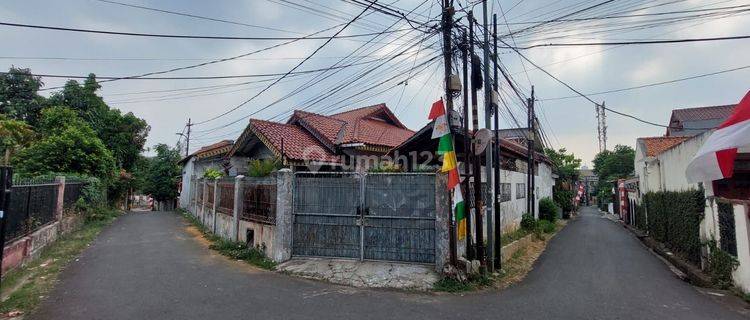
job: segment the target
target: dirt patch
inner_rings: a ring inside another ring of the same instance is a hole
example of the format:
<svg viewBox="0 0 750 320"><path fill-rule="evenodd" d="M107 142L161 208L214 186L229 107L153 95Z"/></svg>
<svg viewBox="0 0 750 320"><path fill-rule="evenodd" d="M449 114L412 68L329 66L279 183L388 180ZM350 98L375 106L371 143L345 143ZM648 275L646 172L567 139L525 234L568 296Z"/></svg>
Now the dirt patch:
<svg viewBox="0 0 750 320"><path fill-rule="evenodd" d="M188 225L183 229L198 242L203 246L207 248L211 245L211 241L207 239L199 229L192 225Z"/></svg>

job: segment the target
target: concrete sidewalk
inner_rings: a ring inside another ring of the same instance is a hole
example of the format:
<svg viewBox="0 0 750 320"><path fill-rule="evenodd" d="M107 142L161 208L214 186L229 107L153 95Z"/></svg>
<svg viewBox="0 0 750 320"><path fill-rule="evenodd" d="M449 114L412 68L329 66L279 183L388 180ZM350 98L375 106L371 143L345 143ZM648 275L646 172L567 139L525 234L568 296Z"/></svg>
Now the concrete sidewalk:
<svg viewBox="0 0 750 320"><path fill-rule="evenodd" d="M389 288L426 291L432 289L434 283L439 280L439 276L434 270L434 265L411 264L374 261L366 261L318 258L295 258L278 266L277 270L282 272L313 279L328 281L332 283L348 285L356 287Z"/></svg>

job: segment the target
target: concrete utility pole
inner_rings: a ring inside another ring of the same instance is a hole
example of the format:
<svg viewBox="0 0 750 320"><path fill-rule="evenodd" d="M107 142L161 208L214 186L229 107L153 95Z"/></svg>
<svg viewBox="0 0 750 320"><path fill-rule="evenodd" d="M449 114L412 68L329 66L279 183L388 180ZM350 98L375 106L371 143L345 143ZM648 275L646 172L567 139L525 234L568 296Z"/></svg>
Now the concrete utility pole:
<svg viewBox="0 0 750 320"><path fill-rule="evenodd" d="M187 126L186 145L185 156L187 157L189 154L190 138L191 130L192 122L191 124L191 119L189 118Z"/></svg>
<svg viewBox="0 0 750 320"><path fill-rule="evenodd" d="M498 194L500 187L500 176L501 164L500 151L501 147L499 133L499 101L496 101L498 104L494 109L494 141L496 144L494 149L494 188L492 198L494 210L494 247L495 251L493 264L495 269L500 270L502 266L501 256L502 252L502 245L501 241L502 231L500 207L500 202L498 198ZM499 94L498 66L497 37L497 15L493 13L493 64L494 68L493 83L493 88L495 92Z"/></svg>
<svg viewBox="0 0 750 320"><path fill-rule="evenodd" d="M450 77L452 68L451 64L452 56L451 40L452 32L453 9L450 4L451 0L444 0L442 15L443 35L443 47L445 79L444 83L445 87L445 96L447 113L448 126L452 132L453 126L451 122L453 107L453 101L450 86ZM455 220L453 214L449 214L449 240L450 264L455 266L457 262L457 253ZM453 211L452 198L448 196L449 208Z"/></svg>
<svg viewBox="0 0 750 320"><path fill-rule="evenodd" d="M478 155L472 155L473 167L472 173L473 177L474 195L475 231L476 242L475 256L484 267L485 259L485 252L483 236L482 203L481 169L480 158ZM479 121L477 101L478 101L477 90L481 84L474 83L481 75L481 70L476 70L481 67L481 63L474 53L474 22L473 11L468 11L469 23L469 49L472 61L471 101L472 107L472 124L475 135L479 129ZM476 147L474 142L472 146Z"/></svg>
<svg viewBox="0 0 750 320"><path fill-rule="evenodd" d="M463 165L464 163L464 180L462 188L467 195L469 189L470 165L473 153L468 129L469 127L469 91L471 87L469 83L468 63L469 51L469 43L466 29L463 31L462 44L463 82L464 80L463 89L463 130L464 152ZM466 223L467 228L466 233L466 258L470 260L474 259L471 226L472 225L471 210L472 206L467 196L465 201Z"/></svg>
<svg viewBox="0 0 750 320"><path fill-rule="evenodd" d="M494 201L491 201L494 189L493 178L493 144L489 143L485 151L485 178L488 187L485 198L487 202L485 206L485 211L487 231L487 257L486 261L482 261L482 265L486 263L487 271L494 272L493 248L494 248L493 230L494 206ZM484 83L485 124L485 128L491 130L492 114L493 113L491 93L492 89L490 81L490 57L487 1L483 0L483 26L485 31L483 34Z"/></svg>
<svg viewBox="0 0 750 320"><path fill-rule="evenodd" d="M534 112L534 88L532 85L531 97L527 99L528 125L527 148L527 213L536 218L535 209L534 180L534 145L535 141L534 122L535 117Z"/></svg>

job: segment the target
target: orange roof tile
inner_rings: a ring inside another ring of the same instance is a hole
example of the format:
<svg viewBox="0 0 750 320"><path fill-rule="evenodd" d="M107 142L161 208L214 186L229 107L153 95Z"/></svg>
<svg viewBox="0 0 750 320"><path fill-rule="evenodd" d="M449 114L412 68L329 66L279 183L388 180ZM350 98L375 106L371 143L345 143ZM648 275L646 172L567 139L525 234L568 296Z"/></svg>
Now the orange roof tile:
<svg viewBox="0 0 750 320"><path fill-rule="evenodd" d="M649 137L639 138L639 140L643 142L646 149L646 156L656 156L691 138L682 136L674 137L668 136L670 137Z"/></svg>

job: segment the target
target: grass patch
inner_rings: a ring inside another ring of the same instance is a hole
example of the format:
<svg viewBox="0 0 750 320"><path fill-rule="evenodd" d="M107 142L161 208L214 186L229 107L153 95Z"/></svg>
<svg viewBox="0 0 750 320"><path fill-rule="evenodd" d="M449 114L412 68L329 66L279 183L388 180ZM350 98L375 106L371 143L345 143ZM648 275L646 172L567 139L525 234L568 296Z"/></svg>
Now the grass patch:
<svg viewBox="0 0 750 320"><path fill-rule="evenodd" d="M199 219L186 210L180 209L179 211L192 225L198 229L201 233L210 243L209 248L215 250L223 255L236 260L241 260L258 267L268 270L274 270L276 266L275 262L267 257L260 248L252 248L241 242L230 241L222 238L212 233L201 223Z"/></svg>
<svg viewBox="0 0 750 320"><path fill-rule="evenodd" d="M49 293L57 280L59 273L87 247L105 227L111 224L118 215L117 211L109 209L97 209L94 217L87 217L84 224L80 229L59 238L47 247L42 250L39 258L20 268L11 271L4 275L0 289L5 300L0 303L0 313L5 314L12 312L20 312L26 314L35 309L38 305Z"/></svg>

